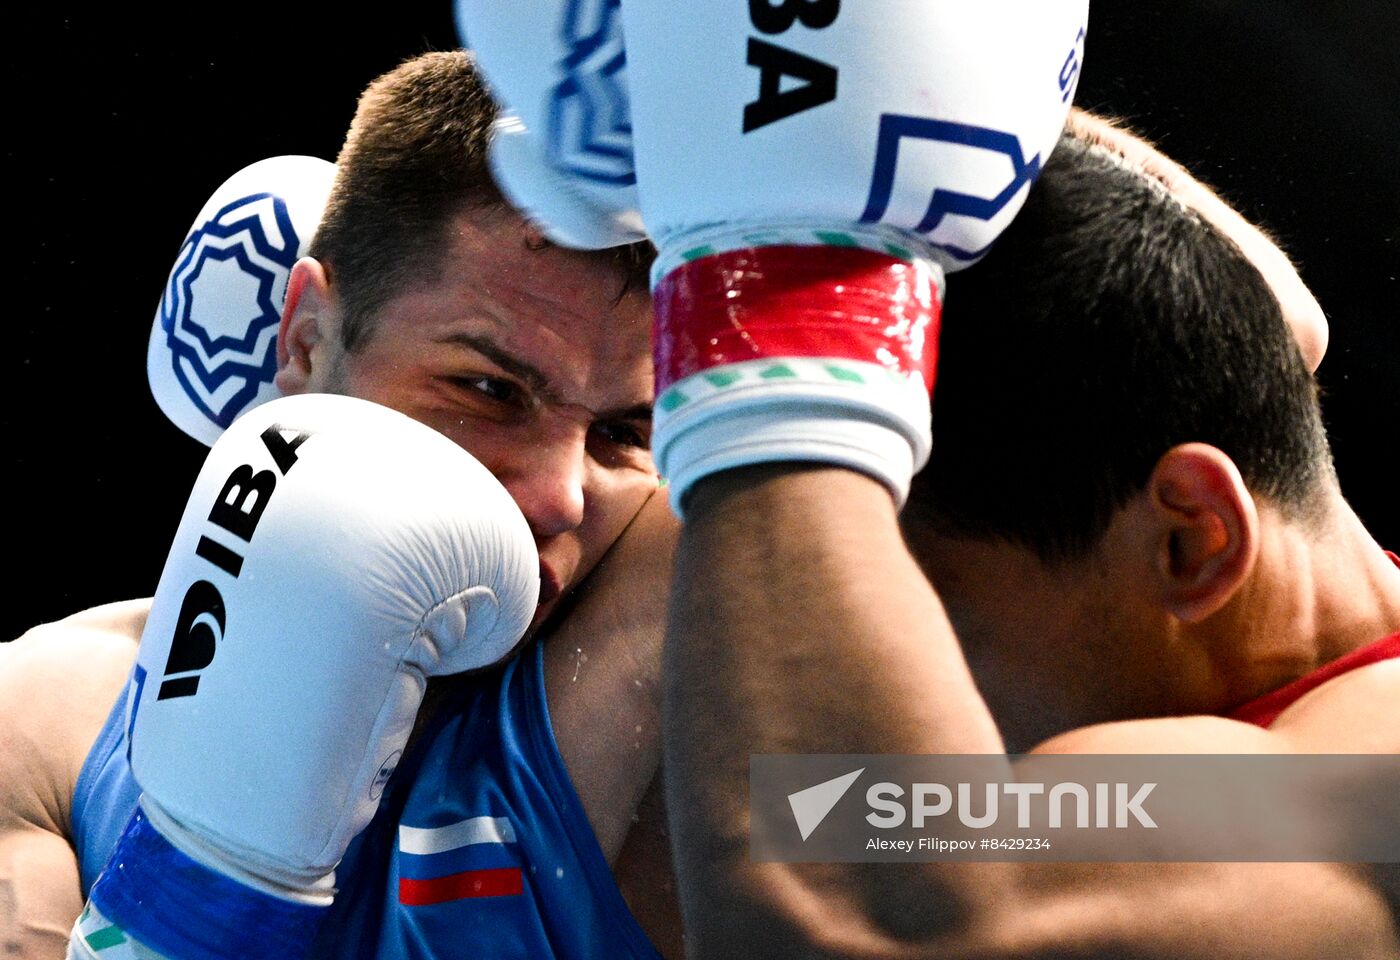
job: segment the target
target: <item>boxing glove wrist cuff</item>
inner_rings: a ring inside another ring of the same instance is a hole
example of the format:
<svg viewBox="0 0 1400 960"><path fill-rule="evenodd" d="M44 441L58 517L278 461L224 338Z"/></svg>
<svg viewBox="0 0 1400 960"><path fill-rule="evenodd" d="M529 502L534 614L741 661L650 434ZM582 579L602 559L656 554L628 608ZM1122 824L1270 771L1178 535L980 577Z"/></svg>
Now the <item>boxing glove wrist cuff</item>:
<svg viewBox="0 0 1400 960"><path fill-rule="evenodd" d="M903 504L912 475L929 454L928 395L920 379L902 376L877 364L798 357L775 357L724 366L707 373L692 375L672 385L655 408L654 442L659 470L667 478L673 510L682 517L684 497L694 483L711 473L764 462L785 461L819 462L848 467L870 475L888 487L897 502Z"/></svg>
<svg viewBox="0 0 1400 960"><path fill-rule="evenodd" d="M245 885L202 864L181 852L152 825L145 812L138 807L117 845L112 858L91 889L91 905L127 935L163 955L188 960L254 960L302 957L308 950L327 907L292 901Z"/></svg>
<svg viewBox="0 0 1400 960"><path fill-rule="evenodd" d="M912 473L923 465L929 453L929 397L934 377L942 272L918 239L879 227L831 229L801 224L788 227L721 227L692 232L666 241L654 293L656 394L654 442L658 465L670 482L672 505L680 514L690 485L709 473L760 462L798 460L844 465L880 479L902 505Z"/></svg>

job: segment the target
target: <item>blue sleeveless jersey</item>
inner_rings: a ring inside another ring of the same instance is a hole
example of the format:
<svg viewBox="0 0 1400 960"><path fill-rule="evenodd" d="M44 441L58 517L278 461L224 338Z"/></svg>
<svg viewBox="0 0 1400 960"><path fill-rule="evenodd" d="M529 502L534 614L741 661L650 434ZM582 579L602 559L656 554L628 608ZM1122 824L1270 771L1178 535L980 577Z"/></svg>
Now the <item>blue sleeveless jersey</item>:
<svg viewBox="0 0 1400 960"><path fill-rule="evenodd" d="M374 821L353 843L336 872L339 891L312 956L372 960L444 960L473 957L576 960L599 958L659 958L623 901L569 779L552 734L545 697L542 644L536 644L504 668L480 676L439 712L387 787ZM85 897L134 811L139 792L127 766L123 695L115 705L80 773L73 800L73 828Z"/></svg>

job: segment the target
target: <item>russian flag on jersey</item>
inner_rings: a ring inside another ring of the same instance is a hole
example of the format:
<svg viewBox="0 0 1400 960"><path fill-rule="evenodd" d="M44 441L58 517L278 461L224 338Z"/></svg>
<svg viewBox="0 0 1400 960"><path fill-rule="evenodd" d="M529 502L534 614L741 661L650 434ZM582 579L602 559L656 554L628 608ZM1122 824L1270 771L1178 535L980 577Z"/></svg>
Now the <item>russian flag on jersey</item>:
<svg viewBox="0 0 1400 960"><path fill-rule="evenodd" d="M476 816L437 827L415 827L400 825L398 830L399 902L406 906L424 906L472 898L517 896L523 893L523 879L514 826L507 817Z"/></svg>

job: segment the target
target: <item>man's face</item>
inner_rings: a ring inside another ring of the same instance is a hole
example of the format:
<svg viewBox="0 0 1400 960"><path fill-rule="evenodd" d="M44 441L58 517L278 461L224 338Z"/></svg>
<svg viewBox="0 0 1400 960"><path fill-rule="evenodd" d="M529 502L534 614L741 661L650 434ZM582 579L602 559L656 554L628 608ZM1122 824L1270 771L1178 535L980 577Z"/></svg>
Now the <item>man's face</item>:
<svg viewBox="0 0 1400 960"><path fill-rule="evenodd" d="M396 295L375 317L368 340L347 354L336 339L325 348L334 354L314 372L307 389L343 392L392 407L444 433L483 463L509 491L530 525L541 556L541 599L536 625L597 562L657 486L658 478L649 450L652 377L649 348L649 302L644 291L631 290L619 300L623 275L598 259L557 248L530 249L532 237L520 219L504 210L467 210L452 221L438 277Z"/></svg>

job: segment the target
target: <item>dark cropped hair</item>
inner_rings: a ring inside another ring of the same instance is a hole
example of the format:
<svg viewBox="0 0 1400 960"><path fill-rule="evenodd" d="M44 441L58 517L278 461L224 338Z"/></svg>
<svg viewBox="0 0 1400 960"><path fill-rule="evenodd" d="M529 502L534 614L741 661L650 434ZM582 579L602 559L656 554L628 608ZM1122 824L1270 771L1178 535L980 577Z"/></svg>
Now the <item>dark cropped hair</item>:
<svg viewBox="0 0 1400 960"><path fill-rule="evenodd" d="M929 466L914 480L910 504L948 535L1009 541L1032 549L1047 563L1083 558L1095 547L1116 511L1142 490L1159 458L1174 445L1196 441L1215 445L1234 461L1251 493L1268 499L1296 519L1315 512L1331 463L1314 384L1268 285L1234 243L1171 196L1163 186L1104 149L1066 135L1055 150L1017 219L981 263L949 279L933 408L933 449Z"/></svg>
<svg viewBox="0 0 1400 960"><path fill-rule="evenodd" d="M363 93L339 158L336 180L320 227L309 251L329 269L344 312L341 334L346 349L353 350L368 339L376 313L390 300L415 283L430 282L438 273L450 223L463 210L504 208L508 205L489 171L487 148L497 109L467 52L433 52L409 60L372 82ZM599 254L599 261L620 267L625 278L621 294L634 285L644 290L654 250L643 242Z"/></svg>

